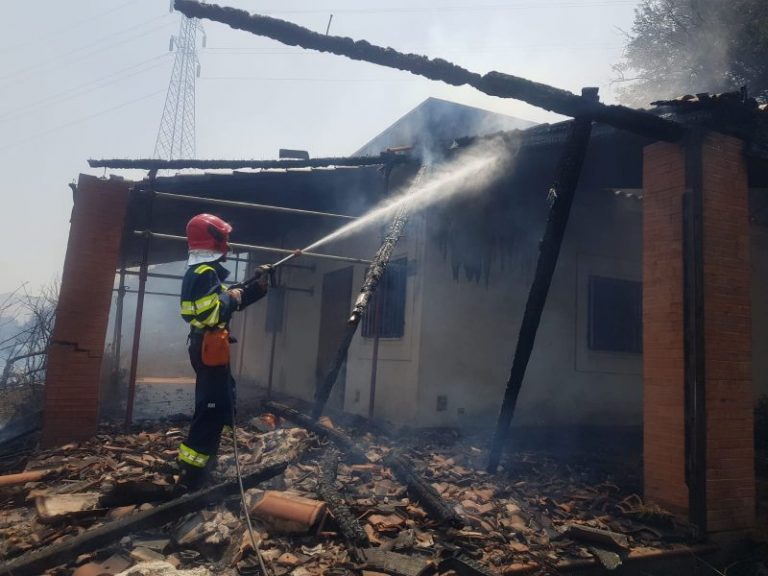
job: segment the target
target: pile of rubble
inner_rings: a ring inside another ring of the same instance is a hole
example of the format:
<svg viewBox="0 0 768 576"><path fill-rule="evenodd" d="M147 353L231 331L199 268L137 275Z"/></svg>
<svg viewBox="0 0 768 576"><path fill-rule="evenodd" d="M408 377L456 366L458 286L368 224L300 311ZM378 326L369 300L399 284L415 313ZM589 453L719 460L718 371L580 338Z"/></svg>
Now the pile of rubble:
<svg viewBox="0 0 768 576"><path fill-rule="evenodd" d="M173 461L184 432L180 428L159 429L134 435L104 433L90 441L32 455L21 474L0 476L0 573L90 576L116 573L125 576L155 575L260 574L259 554L271 575L312 576L346 574L413 576L432 573L469 575L550 572L577 565L600 565L613 569L628 558L685 550L686 530L662 509L643 506L642 500L609 481L596 482L584 469L542 455L522 453L511 454L506 473L491 476L483 470L485 452L480 446L449 434L395 442L380 436L358 433L354 443L328 420L313 424L311 433L269 415L254 419L237 431L241 466L247 488L246 504L255 529L256 552L242 517L231 439L225 437L210 487L182 497L175 485ZM297 414L287 409L282 415L290 418Z"/></svg>

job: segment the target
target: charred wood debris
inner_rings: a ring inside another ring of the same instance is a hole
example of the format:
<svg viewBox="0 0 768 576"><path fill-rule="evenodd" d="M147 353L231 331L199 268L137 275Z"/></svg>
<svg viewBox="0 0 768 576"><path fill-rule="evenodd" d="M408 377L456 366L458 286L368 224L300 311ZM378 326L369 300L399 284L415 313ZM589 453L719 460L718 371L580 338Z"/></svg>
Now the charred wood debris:
<svg viewBox="0 0 768 576"><path fill-rule="evenodd" d="M398 209L383 241L373 260L367 269L365 279L348 321L338 349L330 365L321 381L316 385L315 404L311 413L314 418L318 418L322 413L335 385L342 367L347 357L349 347L365 312L385 272L395 248L403 232L408 221L408 206L404 205ZM423 175L424 167L417 173L416 180Z"/></svg>
<svg viewBox="0 0 768 576"><path fill-rule="evenodd" d="M627 560L686 550L690 532L663 509L645 505L639 496L622 490L610 474L591 463L565 463L539 452L510 453L500 474L490 475L484 469L486 455L483 438L462 437L455 429L415 433L395 439L367 428L340 427L325 416L316 421L302 413L275 402L237 431L249 510L270 575L313 576L322 574L479 576L492 574L555 573L586 566L613 568ZM0 471L0 574L65 576L168 574L188 575L260 573L242 518L230 437L224 436L218 462L206 488L186 495L176 489L173 462L185 429L157 423L137 434L105 426L93 440L26 454L23 465Z"/></svg>
<svg viewBox="0 0 768 576"><path fill-rule="evenodd" d="M284 20L208 3L201 3L194 0L175 0L174 7L189 18L208 19L289 45L333 54L405 71L454 86L469 85L488 95L521 100L538 107L572 117L583 117L635 133L667 141L676 141L683 137L685 128L677 123L646 112L617 105L606 105L565 90L512 75L494 71L481 75L440 58L431 59L417 54L406 54L361 40L321 34Z"/></svg>

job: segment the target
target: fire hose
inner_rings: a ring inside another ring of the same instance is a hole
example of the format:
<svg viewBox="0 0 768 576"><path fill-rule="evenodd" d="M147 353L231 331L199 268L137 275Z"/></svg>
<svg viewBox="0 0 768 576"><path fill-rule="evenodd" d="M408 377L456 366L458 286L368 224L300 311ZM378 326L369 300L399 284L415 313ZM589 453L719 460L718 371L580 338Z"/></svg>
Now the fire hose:
<svg viewBox="0 0 768 576"><path fill-rule="evenodd" d="M234 395L231 391L232 398L230 403L231 405L233 449L234 454L235 466L240 492L242 506L246 521L246 524L252 546L258 561L259 567L263 576L269 576L260 548L259 544L256 540L248 508L243 482L241 469L239 459L238 445L236 435L237 428L236 425L236 413L235 406Z"/></svg>

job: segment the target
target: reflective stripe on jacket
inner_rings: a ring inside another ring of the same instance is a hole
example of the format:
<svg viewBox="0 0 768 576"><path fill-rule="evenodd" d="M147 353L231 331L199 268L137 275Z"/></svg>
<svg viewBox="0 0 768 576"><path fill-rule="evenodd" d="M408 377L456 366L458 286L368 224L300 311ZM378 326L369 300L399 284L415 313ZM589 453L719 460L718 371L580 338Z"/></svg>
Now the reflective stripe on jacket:
<svg viewBox="0 0 768 576"><path fill-rule="evenodd" d="M180 313L183 319L193 327L200 329L222 327L229 321L234 307L226 290L226 286L222 283L229 273L219 262L211 262L188 267L182 282Z"/></svg>

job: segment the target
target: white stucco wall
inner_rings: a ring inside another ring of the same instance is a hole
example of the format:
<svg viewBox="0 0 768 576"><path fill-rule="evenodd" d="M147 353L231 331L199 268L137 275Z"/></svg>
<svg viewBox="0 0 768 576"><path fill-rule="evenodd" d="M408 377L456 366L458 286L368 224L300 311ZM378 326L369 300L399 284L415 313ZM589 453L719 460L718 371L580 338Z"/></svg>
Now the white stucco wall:
<svg viewBox="0 0 768 576"><path fill-rule="evenodd" d="M322 296L323 274L349 266L345 263L306 259L303 264L314 263L316 271L288 268L283 269L283 281L288 286L314 289L314 295L289 291L286 296L284 331L277 334L273 383L275 391L307 400L312 400L315 386ZM406 288L406 318L404 339L380 339L374 416L379 419L405 424L412 422L416 414L416 381L418 376L421 275L409 275ZM266 305L256 304L247 310L245 317L246 330L242 369L235 368L242 382L253 382L262 387L267 384L271 335L265 332ZM350 412L367 416L369 407L373 340L362 337L359 329L349 350L346 374L344 409ZM393 255L393 260L407 256L410 269L418 265L423 248L423 219L415 218L409 222L405 235ZM380 238L377 231L360 234L328 247L328 251L341 255L368 258L378 249ZM364 279L365 265L354 265L351 296L348 304L351 309ZM242 337L242 325L234 332Z"/></svg>
<svg viewBox="0 0 768 576"><path fill-rule="evenodd" d="M586 301L587 278L591 274L635 280L641 280L641 206L639 200L615 197L603 190L580 190L575 205L519 401L515 424L571 424L638 425L642 417L641 355L594 352L587 350ZM497 416L510 368L531 277L514 264L503 271L496 267L488 284L454 280L449 266L434 243L428 243L425 261L425 289L419 381L419 423L427 426L444 425L492 426ZM438 395L447 395L447 410L437 411ZM530 231L537 239L541 236L543 221ZM535 252L535 242L528 248Z"/></svg>
<svg viewBox="0 0 768 576"><path fill-rule="evenodd" d="M284 328L277 336L275 351L273 385L276 392L312 401L315 388L324 274L351 266L347 263L306 258L295 262L315 265L315 271L285 267L282 272L282 282L289 287L314 288L314 295L290 291L286 294ZM405 333L403 339L380 339L374 417L407 425L415 419L420 336L420 298L423 275L410 273L407 279ZM241 317L246 331L243 338L243 324L235 324L235 336L245 343L240 364L240 353L236 352L235 372L240 382L240 394L248 394L249 385L267 386L272 334L265 332L266 301L251 306ZM346 411L367 416L369 409L373 340L362 337L360 328L349 349L343 405ZM322 251L339 255L369 259L375 254L381 242L380 229L370 229L324 247ZM392 261L407 256L410 270L416 270L420 264L424 247L424 226L422 217L413 217L392 257ZM366 265L353 265L353 277L348 308L350 312L363 282ZM284 245L293 246L289 237Z"/></svg>
<svg viewBox="0 0 768 576"><path fill-rule="evenodd" d="M421 352L421 318L424 276L419 273L423 265L425 244L424 239L424 218L412 217L407 226L406 233L399 243L392 257L393 261L403 257L408 257L408 273L406 287L406 301L404 337L395 339L380 339L377 364L376 387L373 416L378 420L389 421L399 424L413 424L417 416L418 375ZM350 412L367 416L369 412L373 342L373 338L363 338L359 332L350 348L348 359L345 409ZM364 279L364 269L356 269L354 284L354 298Z"/></svg>
<svg viewBox="0 0 768 576"><path fill-rule="evenodd" d="M285 296L285 309L283 329L276 334L273 379L273 388L275 392L310 400L314 390L314 379L317 356L321 304L322 274L334 268L318 260L312 262L317 267L314 272L308 269L284 267L281 272L283 285L298 288L312 288L314 293L288 291ZM235 333L244 346L238 345L238 362L234 371L247 388L249 382L265 388L268 382L272 334L265 330L267 303L266 298L247 309L241 317L243 323ZM301 264L311 264L307 259Z"/></svg>
<svg viewBox="0 0 768 576"><path fill-rule="evenodd" d="M451 268L428 229L428 218L413 218L393 258L409 257L405 335L402 339L380 340L374 417L382 421L414 426L462 425L491 427L495 422L511 363L535 259L535 241L542 235L543 221L532 225L533 253L492 272L489 284L453 280ZM634 198L615 197L605 190L580 190L577 199L514 420L518 424L567 424L640 425L642 417L642 380L640 355L596 352L587 349L586 301L587 281L590 274L636 280L641 280L641 202ZM286 268L283 272L286 285L314 289L314 295L289 291L286 297L285 328L276 338L274 385L275 391L310 400L314 392L321 308L323 273L347 266L343 263L315 261L316 271ZM264 331L266 305L256 304L245 314L246 333L240 381L266 385L271 336ZM350 347L347 367L344 410L367 416L371 376L372 341L358 334ZM363 234L327 247L333 253L369 258L379 246L379 234ZM355 266L350 309L363 279L365 266ZM447 396L446 410L437 411L437 396ZM527 259L527 273L521 273L520 262Z"/></svg>

